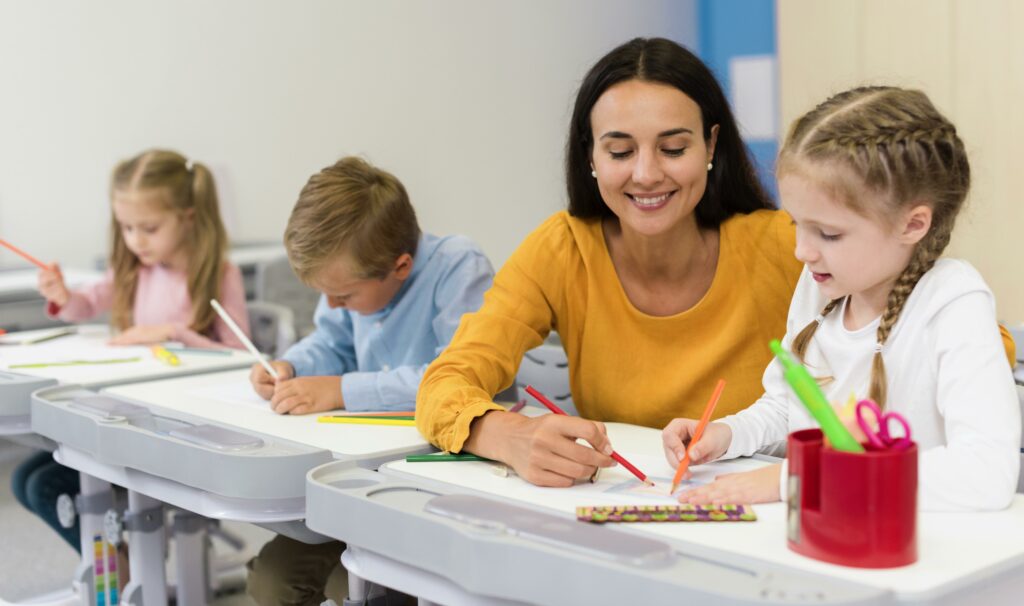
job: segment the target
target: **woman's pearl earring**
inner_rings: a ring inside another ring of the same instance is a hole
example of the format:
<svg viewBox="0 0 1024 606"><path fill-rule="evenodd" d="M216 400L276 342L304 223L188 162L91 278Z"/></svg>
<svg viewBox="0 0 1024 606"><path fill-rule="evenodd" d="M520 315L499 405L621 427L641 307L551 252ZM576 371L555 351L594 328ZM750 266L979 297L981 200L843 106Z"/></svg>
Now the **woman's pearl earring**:
<svg viewBox="0 0 1024 606"><path fill-rule="evenodd" d="M592 170L591 172L591 176L594 178L597 178L597 175L596 170Z"/></svg>
<svg viewBox="0 0 1024 606"><path fill-rule="evenodd" d="M713 163L712 162L708 162L707 166L707 170L710 171L711 171L713 167Z"/></svg>

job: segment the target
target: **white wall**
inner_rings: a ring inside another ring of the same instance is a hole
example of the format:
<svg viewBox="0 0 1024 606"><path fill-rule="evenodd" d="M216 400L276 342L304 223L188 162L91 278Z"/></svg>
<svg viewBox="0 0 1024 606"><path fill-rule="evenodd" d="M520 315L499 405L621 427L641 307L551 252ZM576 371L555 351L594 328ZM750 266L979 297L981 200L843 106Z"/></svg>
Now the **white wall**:
<svg viewBox="0 0 1024 606"><path fill-rule="evenodd" d="M405 182L424 228L435 233L464 233L478 240L497 267L542 218L564 206L563 145L574 92L587 68L606 51L634 36L666 36L693 47L696 43L696 0L566 1L464 0L437 2L294 0L56 1L0 0L0 234L40 257L81 266L105 254L109 216L107 193L109 173L116 161L151 146L171 147L211 166L217 175L228 229L235 241L279 240L292 205L308 176L345 154L362 154ZM0 266L21 265L20 260L3 251Z"/></svg>

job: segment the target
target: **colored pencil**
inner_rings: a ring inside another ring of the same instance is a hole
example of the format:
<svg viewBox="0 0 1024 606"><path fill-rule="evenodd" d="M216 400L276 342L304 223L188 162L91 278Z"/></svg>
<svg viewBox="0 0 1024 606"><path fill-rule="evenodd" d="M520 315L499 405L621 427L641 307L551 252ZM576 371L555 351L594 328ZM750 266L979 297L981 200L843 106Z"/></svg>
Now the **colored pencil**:
<svg viewBox="0 0 1024 606"><path fill-rule="evenodd" d="M211 299L211 305L229 328L248 350L276 381L280 380L280 377L276 371L267 361L227 312L216 299Z"/></svg>
<svg viewBox="0 0 1024 606"><path fill-rule="evenodd" d="M365 418L342 416L324 415L318 417L317 422L322 423L349 424L394 426L415 426L415 420L382 418Z"/></svg>
<svg viewBox="0 0 1024 606"><path fill-rule="evenodd" d="M373 411L342 411L331 413L335 416L375 417L408 417L413 418L415 415L415 410L409 411L381 411L377 412Z"/></svg>
<svg viewBox="0 0 1024 606"><path fill-rule="evenodd" d="M613 451L610 456L646 485L654 486L655 484L648 479L646 475L620 455L617 452ZM564 411L531 386L527 386L525 390L553 413L565 416L569 416Z"/></svg>
<svg viewBox="0 0 1024 606"><path fill-rule="evenodd" d="M331 415L339 418L350 419L369 419L392 420L398 420L415 421L415 415L388 415L384 416L376 415L369 415L348 414L344 415Z"/></svg>
<svg viewBox="0 0 1024 606"><path fill-rule="evenodd" d="M7 241L0 238L0 244L31 263L35 264L41 269L46 270L51 268L38 259Z"/></svg>
<svg viewBox="0 0 1024 606"><path fill-rule="evenodd" d="M674 477L670 494L675 492L683 476L687 470L690 462L690 448L699 441L710 419L724 389L725 383L725 379L719 379L711 397L708 402L688 446L686 447L684 455L678 466Z"/></svg>
<svg viewBox="0 0 1024 606"><path fill-rule="evenodd" d="M416 455L408 455L405 459L406 462L428 462L451 461L475 461L492 462L492 460L468 453L438 453L440 454Z"/></svg>
<svg viewBox="0 0 1024 606"><path fill-rule="evenodd" d="M97 365L138 362L141 358L137 357L131 358L100 359L86 360L73 360L36 363L17 364L11 365L7 368L14 369L38 368L68 366L91 365Z"/></svg>
<svg viewBox="0 0 1024 606"><path fill-rule="evenodd" d="M234 350L229 349L207 348L181 347L173 346L164 348L177 354L228 356L232 355Z"/></svg>
<svg viewBox="0 0 1024 606"><path fill-rule="evenodd" d="M176 355L161 345L154 345L150 347L152 352L157 359L166 364L172 366L179 366L181 363L177 355Z"/></svg>

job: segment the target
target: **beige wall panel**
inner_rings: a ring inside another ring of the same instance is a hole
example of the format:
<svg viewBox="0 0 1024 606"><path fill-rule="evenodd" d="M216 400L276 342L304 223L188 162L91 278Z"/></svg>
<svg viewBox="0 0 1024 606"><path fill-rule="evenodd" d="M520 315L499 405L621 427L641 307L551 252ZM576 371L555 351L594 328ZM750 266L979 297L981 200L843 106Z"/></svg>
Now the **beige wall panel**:
<svg viewBox="0 0 1024 606"><path fill-rule="evenodd" d="M947 112L952 110L952 62L956 47L952 19L952 0L862 0L863 26L858 49L862 57L860 76L865 83L891 85L924 90L941 109Z"/></svg>
<svg viewBox="0 0 1024 606"><path fill-rule="evenodd" d="M782 132L786 132L792 121L828 96L858 83L861 77L860 57L857 51L860 38L862 9L855 0L838 0L827 2L815 0L778 0L778 39Z"/></svg>
<svg viewBox="0 0 1024 606"><path fill-rule="evenodd" d="M968 209L962 215L948 255L967 259L981 271L996 294L1001 319L1011 323L1024 323L1024 273L1019 262L1024 248L1024 189L1015 177L1023 173L1019 150L1024 137L1024 41L1024 3L1017 0L843 0L820 2L809 0L779 0L778 11L781 108L784 125L830 94L848 86L873 83L888 83L924 89L958 128L970 152L974 180Z"/></svg>
<svg viewBox="0 0 1024 606"><path fill-rule="evenodd" d="M950 254L967 259L979 268L996 294L1000 318L1010 322L1024 322L1024 271L1020 263L1024 230L1024 205L1021 200L1021 142L1024 137L1024 43L1019 33L1024 26L1024 3L1014 0L981 0L972 2L956 2L954 9L958 51L955 55L953 77L956 113L954 119L970 154L973 176L972 193L952 243Z"/></svg>

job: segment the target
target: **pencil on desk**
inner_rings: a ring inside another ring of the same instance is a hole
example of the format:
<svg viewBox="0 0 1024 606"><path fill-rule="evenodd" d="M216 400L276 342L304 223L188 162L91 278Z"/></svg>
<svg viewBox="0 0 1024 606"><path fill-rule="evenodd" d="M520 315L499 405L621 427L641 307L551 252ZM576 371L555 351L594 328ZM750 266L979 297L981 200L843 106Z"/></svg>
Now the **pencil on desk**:
<svg viewBox="0 0 1024 606"><path fill-rule="evenodd" d="M170 347L164 347L169 351L178 354L214 355L215 356L229 356L233 354L233 350L229 349L211 348L180 347L175 346Z"/></svg>
<svg viewBox="0 0 1024 606"><path fill-rule="evenodd" d="M414 418L415 414L415 410L409 411L382 411L378 412L372 411L340 411L332 413L332 415L337 416L373 417L405 417Z"/></svg>
<svg viewBox="0 0 1024 606"><path fill-rule="evenodd" d="M715 389L707 404L700 420L689 443L685 449L684 455L679 464L675 473L670 494L675 492L683 476L687 470L690 462L690 448L699 441L719 400L725 385L725 379L719 379Z"/></svg>
<svg viewBox="0 0 1024 606"><path fill-rule="evenodd" d="M351 424L374 425L393 426L415 426L415 420L382 418L365 418L346 416L322 415L317 418L318 423Z"/></svg>
<svg viewBox="0 0 1024 606"><path fill-rule="evenodd" d="M0 238L0 244L29 262L34 264L45 271L51 268L38 259L7 241Z"/></svg>
<svg viewBox="0 0 1024 606"><path fill-rule="evenodd" d="M469 453L436 453L438 454L414 455L408 455L405 459L406 462L432 462L455 461L474 461L493 462L492 460Z"/></svg>
<svg viewBox="0 0 1024 606"><path fill-rule="evenodd" d="M654 486L653 481L649 480L645 474L616 452L612 451L611 457L625 468L642 482L650 486ZM525 389L527 393L536 399L553 413L565 416L569 416L564 411L531 386L528 385Z"/></svg>
<svg viewBox="0 0 1024 606"><path fill-rule="evenodd" d="M280 381L280 377L274 368L267 361L227 312L216 299L211 299L210 304L229 328L248 350L276 381Z"/></svg>
<svg viewBox="0 0 1024 606"><path fill-rule="evenodd" d="M171 366L179 366L181 362L177 355L176 355L161 345L151 345L151 350L155 357L162 362Z"/></svg>
<svg viewBox="0 0 1024 606"><path fill-rule="evenodd" d="M13 364L7 367L11 369L40 368L70 366L93 365L115 364L137 362L142 358L136 357L130 358L96 359L56 361L48 362Z"/></svg>

